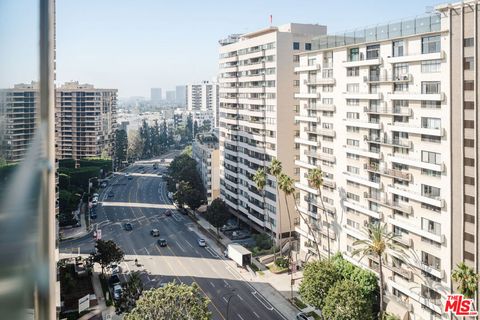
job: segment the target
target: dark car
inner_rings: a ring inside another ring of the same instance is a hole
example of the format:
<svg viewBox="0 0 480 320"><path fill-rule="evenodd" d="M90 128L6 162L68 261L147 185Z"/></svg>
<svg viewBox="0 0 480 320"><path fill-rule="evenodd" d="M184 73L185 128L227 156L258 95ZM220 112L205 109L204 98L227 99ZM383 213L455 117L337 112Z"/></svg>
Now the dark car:
<svg viewBox="0 0 480 320"><path fill-rule="evenodd" d="M108 192L108 197L114 197L114 193L115 192L112 191Z"/></svg>
<svg viewBox="0 0 480 320"><path fill-rule="evenodd" d="M172 214L173 213L169 210L165 212L165 216L171 216Z"/></svg>
<svg viewBox="0 0 480 320"><path fill-rule="evenodd" d="M125 223L124 225L124 229L127 231L132 231L133 229L133 227L131 223Z"/></svg>
<svg viewBox="0 0 480 320"><path fill-rule="evenodd" d="M119 276L116 274L112 275L109 279L109 285L112 287L116 285L121 283Z"/></svg>
<svg viewBox="0 0 480 320"><path fill-rule="evenodd" d="M92 219L96 219L97 217L97 215L95 211L91 211L90 214L90 218Z"/></svg>
<svg viewBox="0 0 480 320"><path fill-rule="evenodd" d="M166 239L161 239L157 240L157 242L160 247L165 247L167 246L167 242Z"/></svg>

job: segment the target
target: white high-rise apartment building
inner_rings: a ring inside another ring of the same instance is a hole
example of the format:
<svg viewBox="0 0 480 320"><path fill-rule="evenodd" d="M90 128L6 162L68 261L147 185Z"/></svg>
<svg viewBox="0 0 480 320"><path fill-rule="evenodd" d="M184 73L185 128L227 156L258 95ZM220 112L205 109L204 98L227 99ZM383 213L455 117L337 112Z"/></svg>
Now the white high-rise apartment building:
<svg viewBox="0 0 480 320"><path fill-rule="evenodd" d="M188 84L186 93L187 99L187 110L190 111L198 110L207 111L214 111L218 102L218 84L207 81L203 81L202 83L198 84Z"/></svg>
<svg viewBox="0 0 480 320"><path fill-rule="evenodd" d="M78 159L92 157L98 157L103 155L112 156L115 135L116 125L117 89L99 89L90 84L80 84L77 82L68 82L56 89L56 106L55 110L56 142L56 159Z"/></svg>
<svg viewBox="0 0 480 320"><path fill-rule="evenodd" d="M399 236L396 241L404 250L406 257L391 251L383 270L388 302L387 309L405 318L407 312L412 319L444 319L442 304L452 288L451 276L452 266L451 259L452 238L451 183L452 175L450 118L452 114L450 99L450 41L447 21L437 13L428 16L336 35L319 37L312 41L313 50L300 56L300 66L294 69L300 74L300 111L295 118L300 126L300 136L295 140L300 146L300 159L295 162L300 169L300 180L296 185L300 193L299 211L310 221L311 230L319 237L322 254L327 255L327 240L329 235L332 254L339 251L352 262L378 272L378 261L370 257L351 257L354 241L368 238L364 227L372 223L386 223L389 231ZM303 260L315 255L313 239L308 227L301 220L296 230L301 237L300 246ZM307 176L309 170L318 167L323 171L323 185L320 192L310 185ZM327 213L325 218L322 209L323 205Z"/></svg>
<svg viewBox="0 0 480 320"><path fill-rule="evenodd" d="M269 174L263 195L257 188L252 178L258 168L267 168L274 157L283 163L283 172L294 178L295 174L293 160L296 152L294 142L296 126L294 122L295 107L298 102L293 96L298 89L298 76L294 72L294 68L298 63L298 53L311 49L311 37L326 33L326 26L293 23L277 27L271 27L220 41L219 82L220 108L219 112L220 166L220 189L221 197L237 216L259 231L272 230L277 239L287 237L293 226L289 227L286 204L283 194L277 194L276 179ZM295 213L293 199L289 199L288 204L293 223Z"/></svg>
<svg viewBox="0 0 480 320"><path fill-rule="evenodd" d="M214 132L210 133L206 133L198 134L192 144L192 157L197 161L197 168L205 188L208 204L210 204L213 200L219 196L219 159L218 136Z"/></svg>

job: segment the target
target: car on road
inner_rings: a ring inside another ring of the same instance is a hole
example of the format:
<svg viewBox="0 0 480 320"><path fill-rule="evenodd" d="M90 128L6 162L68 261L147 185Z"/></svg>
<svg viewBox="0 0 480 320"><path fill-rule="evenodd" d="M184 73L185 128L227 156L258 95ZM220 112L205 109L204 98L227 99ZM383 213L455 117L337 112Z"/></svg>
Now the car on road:
<svg viewBox="0 0 480 320"><path fill-rule="evenodd" d="M92 201L92 206L94 207L98 205L98 199L96 198L95 197Z"/></svg>
<svg viewBox="0 0 480 320"><path fill-rule="evenodd" d="M115 274L117 274L121 272L120 266L118 264L114 263L113 262L110 266L111 271L112 275Z"/></svg>
<svg viewBox="0 0 480 320"><path fill-rule="evenodd" d="M124 176L127 177L131 176L130 175L127 171Z"/></svg>
<svg viewBox="0 0 480 320"><path fill-rule="evenodd" d="M202 238L201 238L197 240L199 246L201 247L205 247L206 245L206 243L204 239Z"/></svg>
<svg viewBox="0 0 480 320"><path fill-rule="evenodd" d="M301 312L296 315L296 320L314 320L314 317L310 316L309 316L306 314L302 312Z"/></svg>
<svg viewBox="0 0 480 320"><path fill-rule="evenodd" d="M113 274L109 279L109 283L111 287L114 287L116 285L122 284L121 283L119 276L117 274Z"/></svg>
<svg viewBox="0 0 480 320"><path fill-rule="evenodd" d="M100 185L101 188L106 188L107 186L107 182L102 182Z"/></svg>
<svg viewBox="0 0 480 320"><path fill-rule="evenodd" d="M172 214L173 213L169 210L165 212L165 216L171 216Z"/></svg>
<svg viewBox="0 0 480 320"><path fill-rule="evenodd" d="M161 247L166 247L167 245L167 240L162 238L158 240L157 241L158 245Z"/></svg>
<svg viewBox="0 0 480 320"><path fill-rule="evenodd" d="M146 172L147 171L143 170L142 169L141 174L146 174Z"/></svg>
<svg viewBox="0 0 480 320"><path fill-rule="evenodd" d="M132 231L133 229L133 227L131 223L125 223L124 225L124 229L127 231Z"/></svg>
<svg viewBox="0 0 480 320"><path fill-rule="evenodd" d="M95 198L97 198L98 200L99 194L97 193L93 193L92 197Z"/></svg>
<svg viewBox="0 0 480 320"><path fill-rule="evenodd" d="M159 237L160 235L160 234L159 230L155 228L156 229L152 229L150 232L150 234L154 237Z"/></svg>
<svg viewBox="0 0 480 320"><path fill-rule="evenodd" d="M123 290L120 284L118 284L113 287L113 298L118 301L121 297L123 292Z"/></svg>
<svg viewBox="0 0 480 320"><path fill-rule="evenodd" d="M108 197L114 197L114 192L113 191L109 191L108 193Z"/></svg>
<svg viewBox="0 0 480 320"><path fill-rule="evenodd" d="M158 176L161 178L163 178L163 176L161 172L157 173L157 177Z"/></svg>
<svg viewBox="0 0 480 320"><path fill-rule="evenodd" d="M97 217L97 215L96 211L91 210L90 213L90 218L92 219L96 219Z"/></svg>

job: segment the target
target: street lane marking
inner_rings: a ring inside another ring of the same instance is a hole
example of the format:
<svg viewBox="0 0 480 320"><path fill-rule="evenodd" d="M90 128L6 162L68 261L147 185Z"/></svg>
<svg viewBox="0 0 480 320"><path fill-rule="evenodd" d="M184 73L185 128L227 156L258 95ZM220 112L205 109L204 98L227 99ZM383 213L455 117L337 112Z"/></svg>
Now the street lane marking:
<svg viewBox="0 0 480 320"><path fill-rule="evenodd" d="M252 310L253 314L258 318L260 318L260 317L256 312Z"/></svg>
<svg viewBox="0 0 480 320"><path fill-rule="evenodd" d="M175 240L175 244L176 242L177 244L183 252L186 252L184 248L181 246L179 242Z"/></svg>
<svg viewBox="0 0 480 320"><path fill-rule="evenodd" d="M239 295L237 295L240 300L243 301L245 300L238 294Z"/></svg>
<svg viewBox="0 0 480 320"><path fill-rule="evenodd" d="M235 278L240 281L246 281L239 275L237 274L239 273L234 272L232 268L230 266L226 265L226 270L230 272L228 273L231 273L234 277Z"/></svg>
<svg viewBox="0 0 480 320"><path fill-rule="evenodd" d="M140 208L145 208L164 209L175 209L175 206L170 204L158 204L154 203L132 202L121 202L101 201L103 202L99 202L105 207L126 207L135 208L133 207Z"/></svg>
<svg viewBox="0 0 480 320"><path fill-rule="evenodd" d="M206 249L213 257L217 258L219 257L214 250L208 247L206 247Z"/></svg>
<svg viewBox="0 0 480 320"><path fill-rule="evenodd" d="M228 300L224 297L222 297L226 304L227 302L228 304Z"/></svg>
<svg viewBox="0 0 480 320"><path fill-rule="evenodd" d="M194 248L194 247L189 241L185 239L185 241L190 247Z"/></svg>
<svg viewBox="0 0 480 320"><path fill-rule="evenodd" d="M255 291L250 293L267 309L271 311L273 311L273 306L271 306L271 304L262 297L257 295L259 294Z"/></svg>
<svg viewBox="0 0 480 320"><path fill-rule="evenodd" d="M238 317L242 320L244 320L242 316L239 314L238 313Z"/></svg>
<svg viewBox="0 0 480 320"><path fill-rule="evenodd" d="M230 287L230 285L224 278L223 280L225 284L225 287Z"/></svg>
<svg viewBox="0 0 480 320"><path fill-rule="evenodd" d="M147 255L151 255L150 254L146 247L144 247L145 251L146 251Z"/></svg>
<svg viewBox="0 0 480 320"><path fill-rule="evenodd" d="M212 287L215 288L215 286L211 281L209 282Z"/></svg>
<svg viewBox="0 0 480 320"><path fill-rule="evenodd" d="M178 222L182 222L184 219L183 217L176 213L172 213L174 214L172 215L174 219Z"/></svg>

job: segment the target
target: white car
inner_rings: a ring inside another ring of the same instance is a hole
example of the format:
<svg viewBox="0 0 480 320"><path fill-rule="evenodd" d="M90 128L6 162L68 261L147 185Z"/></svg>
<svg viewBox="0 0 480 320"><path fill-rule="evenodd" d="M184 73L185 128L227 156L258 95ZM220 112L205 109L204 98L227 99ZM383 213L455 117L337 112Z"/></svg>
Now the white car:
<svg viewBox="0 0 480 320"><path fill-rule="evenodd" d="M99 194L97 193L93 193L92 197L95 198L97 198L98 200Z"/></svg>
<svg viewBox="0 0 480 320"><path fill-rule="evenodd" d="M206 243L204 239L200 238L199 240L198 238L198 242L197 240L199 246L201 247L205 247L206 245Z"/></svg>
<svg viewBox="0 0 480 320"><path fill-rule="evenodd" d="M118 300L120 299L123 292L123 290L120 284L116 284L113 288L113 296L114 300Z"/></svg>
<svg viewBox="0 0 480 320"><path fill-rule="evenodd" d="M125 173L125 177L129 177L131 175L128 173L129 172Z"/></svg>
<svg viewBox="0 0 480 320"><path fill-rule="evenodd" d="M115 274L117 274L121 272L120 266L119 265L114 263L115 264L111 264L110 267L112 275Z"/></svg>

